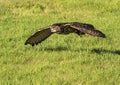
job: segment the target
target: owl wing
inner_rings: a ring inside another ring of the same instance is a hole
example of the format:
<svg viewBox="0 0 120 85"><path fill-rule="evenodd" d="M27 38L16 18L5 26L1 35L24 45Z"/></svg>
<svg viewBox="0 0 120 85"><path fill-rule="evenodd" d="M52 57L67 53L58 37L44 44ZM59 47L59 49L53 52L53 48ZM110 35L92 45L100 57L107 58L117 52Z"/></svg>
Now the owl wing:
<svg viewBox="0 0 120 85"><path fill-rule="evenodd" d="M36 32L26 40L25 45L29 44L33 46L38 44L39 43L40 43L50 36L52 33L50 27L47 27L41 30L39 30Z"/></svg>
<svg viewBox="0 0 120 85"><path fill-rule="evenodd" d="M72 23L70 26L75 29L76 29L81 32L94 36L105 38L106 37L105 34L98 30L94 28L94 26L90 24L76 23Z"/></svg>

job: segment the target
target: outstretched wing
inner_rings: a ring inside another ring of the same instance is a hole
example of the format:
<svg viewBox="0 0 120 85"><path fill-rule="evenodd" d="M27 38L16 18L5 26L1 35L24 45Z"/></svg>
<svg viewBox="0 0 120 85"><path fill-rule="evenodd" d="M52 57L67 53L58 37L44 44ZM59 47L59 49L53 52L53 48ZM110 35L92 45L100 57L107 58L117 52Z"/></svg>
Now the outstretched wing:
<svg viewBox="0 0 120 85"><path fill-rule="evenodd" d="M36 33L31 36L26 40L25 45L30 44L33 46L38 44L39 43L40 43L50 36L52 33L50 28L48 27L41 30L38 30Z"/></svg>
<svg viewBox="0 0 120 85"><path fill-rule="evenodd" d="M75 29L79 30L81 32L94 36L101 37L105 38L105 34L98 30L94 28L94 26L90 24L78 23L71 23L73 24L69 25Z"/></svg>

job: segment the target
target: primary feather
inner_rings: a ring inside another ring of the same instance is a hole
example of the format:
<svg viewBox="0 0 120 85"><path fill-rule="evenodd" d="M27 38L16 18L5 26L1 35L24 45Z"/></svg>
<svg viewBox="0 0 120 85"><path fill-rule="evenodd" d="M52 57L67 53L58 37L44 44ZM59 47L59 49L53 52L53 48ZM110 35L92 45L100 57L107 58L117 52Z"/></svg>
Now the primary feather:
<svg viewBox="0 0 120 85"><path fill-rule="evenodd" d="M83 23L73 22L71 26L72 27L75 29L79 30L81 32L94 36L101 37L105 38L106 37L105 34L98 30L92 25L91 24L87 24Z"/></svg>
<svg viewBox="0 0 120 85"><path fill-rule="evenodd" d="M88 34L94 36L105 38L105 34L95 28L93 25L89 24L82 23L76 22L68 22L64 23L56 23L54 24L39 30L36 32L26 40L25 45L30 44L33 46L38 44L39 43L40 43L46 39L51 35L54 33L63 34L75 33L79 35L86 34Z"/></svg>
<svg viewBox="0 0 120 85"><path fill-rule="evenodd" d="M51 35L52 33L49 27L47 28L45 28L41 30L39 30L34 34L27 39L25 43L25 45L30 44L33 46L36 44L36 46L39 42L40 43Z"/></svg>

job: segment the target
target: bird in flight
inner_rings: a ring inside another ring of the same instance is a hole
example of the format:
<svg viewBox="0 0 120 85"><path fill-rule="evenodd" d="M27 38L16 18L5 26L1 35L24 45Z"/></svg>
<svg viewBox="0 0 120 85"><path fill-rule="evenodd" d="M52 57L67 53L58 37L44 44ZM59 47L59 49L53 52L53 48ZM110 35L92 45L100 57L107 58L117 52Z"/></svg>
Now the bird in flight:
<svg viewBox="0 0 120 85"><path fill-rule="evenodd" d="M93 25L84 23L76 22L66 22L64 23L56 23L46 27L44 27L39 30L32 35L26 40L25 45L29 44L33 46L38 44L39 43L40 43L46 39L50 36L55 33L60 34L64 34L75 33L79 35L88 34L94 36L105 38L106 37L105 34L95 28Z"/></svg>

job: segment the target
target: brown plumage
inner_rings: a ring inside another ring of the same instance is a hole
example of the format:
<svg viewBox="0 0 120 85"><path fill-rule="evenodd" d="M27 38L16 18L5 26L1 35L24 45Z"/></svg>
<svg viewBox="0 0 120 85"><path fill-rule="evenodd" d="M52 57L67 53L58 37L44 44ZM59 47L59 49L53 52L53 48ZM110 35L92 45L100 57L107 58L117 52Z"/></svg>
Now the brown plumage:
<svg viewBox="0 0 120 85"><path fill-rule="evenodd" d="M54 33L63 34L75 33L79 35L86 34L88 34L94 36L105 38L105 34L95 28L93 25L89 24L82 23L76 22L67 22L65 23L56 23L47 27L43 27L45 28L39 30L34 34L27 39L25 43L25 45L30 44L33 46L38 44L39 43L40 43L46 39L47 38Z"/></svg>

